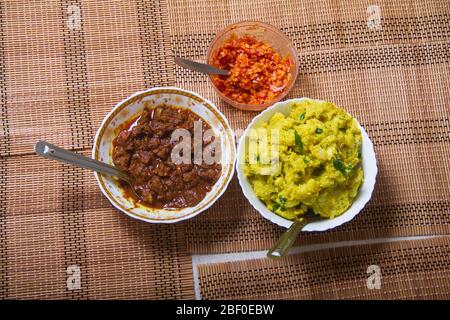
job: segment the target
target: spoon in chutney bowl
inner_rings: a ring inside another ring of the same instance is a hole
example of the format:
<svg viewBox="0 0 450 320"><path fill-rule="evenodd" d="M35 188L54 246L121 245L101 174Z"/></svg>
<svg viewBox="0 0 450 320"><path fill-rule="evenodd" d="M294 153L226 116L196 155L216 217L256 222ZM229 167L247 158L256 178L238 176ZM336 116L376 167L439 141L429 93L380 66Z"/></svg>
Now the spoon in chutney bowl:
<svg viewBox="0 0 450 320"><path fill-rule="evenodd" d="M217 75L229 75L230 72L227 70L218 68L208 64L201 63L187 59L178 57L175 56L174 59L175 63L184 68L194 71L206 74Z"/></svg>

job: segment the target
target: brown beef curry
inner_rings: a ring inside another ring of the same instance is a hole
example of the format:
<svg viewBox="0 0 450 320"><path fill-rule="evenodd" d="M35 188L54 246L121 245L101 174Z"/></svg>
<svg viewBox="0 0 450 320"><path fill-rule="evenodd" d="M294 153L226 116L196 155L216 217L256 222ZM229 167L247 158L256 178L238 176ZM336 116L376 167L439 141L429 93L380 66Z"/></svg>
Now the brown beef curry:
<svg viewBox="0 0 450 320"><path fill-rule="evenodd" d="M178 141L171 142L171 134L178 128L188 130L192 137L194 136L194 121L201 121L202 127L202 133L211 128L208 124L192 111L165 105L161 105L151 109L146 107L140 115L123 126L113 142L113 159L114 165L130 174L134 179L132 187L139 197L138 201L149 207L171 209L190 207L197 205L207 194L220 177L222 169L220 163L207 164L203 161L200 165L193 162L195 149L191 148L191 163L174 163L171 156L172 150ZM209 141L202 141L203 148L213 141L213 139ZM133 192L127 192L128 196Z"/></svg>

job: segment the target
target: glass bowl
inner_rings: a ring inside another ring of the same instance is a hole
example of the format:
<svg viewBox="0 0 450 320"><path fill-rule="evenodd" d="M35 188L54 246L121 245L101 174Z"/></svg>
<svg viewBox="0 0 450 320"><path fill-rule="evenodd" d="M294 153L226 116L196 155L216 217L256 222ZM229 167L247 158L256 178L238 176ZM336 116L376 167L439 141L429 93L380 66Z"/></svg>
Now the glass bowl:
<svg viewBox="0 0 450 320"><path fill-rule="evenodd" d="M207 56L207 63L213 65L213 57L223 44L233 36L240 37L246 35L252 36L258 40L265 42L273 48L282 57L288 56L291 61L290 79L284 91L273 99L262 104L251 104L239 103L224 95L217 87L213 80L214 75L209 75L210 80L213 87L222 100L239 109L255 111L263 110L284 98L292 88L296 80L298 73L298 65L299 67L298 55L295 47L285 34L275 27L265 23L254 21L244 21L238 23L232 24L228 26L223 30L218 33L212 41L208 49Z"/></svg>

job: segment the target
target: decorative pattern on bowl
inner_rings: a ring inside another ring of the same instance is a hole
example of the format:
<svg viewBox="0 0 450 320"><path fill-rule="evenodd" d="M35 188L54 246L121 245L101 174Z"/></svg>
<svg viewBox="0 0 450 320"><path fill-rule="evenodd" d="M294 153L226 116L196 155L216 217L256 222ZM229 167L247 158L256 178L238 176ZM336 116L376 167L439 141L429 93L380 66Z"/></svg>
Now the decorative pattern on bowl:
<svg viewBox="0 0 450 320"><path fill-rule="evenodd" d="M221 156L222 172L220 178L203 200L194 207L183 208L175 210L159 209L150 208L135 202L131 199L126 197L116 178L94 173L102 192L115 207L131 217L144 221L154 223L172 223L192 218L208 208L224 193L234 173L236 153L234 135L232 130L226 118L216 107L213 103L193 92L173 87L159 87L136 93L116 105L103 121L95 137L92 158L106 163L113 164L112 153L113 149L112 142L120 129L121 125L140 114L146 106L151 107L166 103L177 107L189 109L206 121L221 138Z"/></svg>

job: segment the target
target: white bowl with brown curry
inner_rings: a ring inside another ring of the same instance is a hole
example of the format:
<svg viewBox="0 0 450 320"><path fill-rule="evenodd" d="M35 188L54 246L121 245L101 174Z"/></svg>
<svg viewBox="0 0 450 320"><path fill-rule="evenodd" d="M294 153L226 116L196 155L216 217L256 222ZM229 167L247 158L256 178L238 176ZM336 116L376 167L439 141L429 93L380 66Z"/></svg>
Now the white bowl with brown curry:
<svg viewBox="0 0 450 320"><path fill-rule="evenodd" d="M233 175L236 151L235 146L234 135L224 115L209 101L192 92L172 87L163 87L137 93L119 103L105 118L98 131L94 143L93 158L115 166L133 176L133 182L130 184L113 177L95 174L101 190L114 206L131 217L153 223L171 223L191 218L210 207L224 192Z"/></svg>

